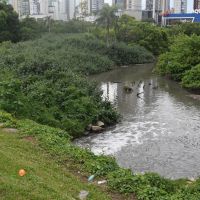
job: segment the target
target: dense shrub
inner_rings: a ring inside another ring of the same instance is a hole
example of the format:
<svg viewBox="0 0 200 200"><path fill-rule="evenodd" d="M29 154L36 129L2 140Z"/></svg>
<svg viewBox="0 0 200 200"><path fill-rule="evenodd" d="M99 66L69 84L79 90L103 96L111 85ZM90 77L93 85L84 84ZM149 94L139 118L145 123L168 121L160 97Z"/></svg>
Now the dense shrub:
<svg viewBox="0 0 200 200"><path fill-rule="evenodd" d="M200 64L194 67L190 70L185 73L182 80L182 84L185 88L200 89Z"/></svg>
<svg viewBox="0 0 200 200"><path fill-rule="evenodd" d="M45 33L46 32L48 32L48 28L46 24L47 24L46 21L42 20L40 21L39 19L37 22L35 18L31 18L27 17L20 21L20 40L22 41L29 40L41 37L41 35Z"/></svg>
<svg viewBox="0 0 200 200"><path fill-rule="evenodd" d="M200 36L192 35L193 36L181 35L180 36L176 38L174 42L170 47L170 51L160 56L157 65L156 70L159 74L168 76L175 80L183 82L183 86L192 89L198 89L199 85L198 66L196 68L195 66L200 63L200 54L199 50L200 46Z"/></svg>
<svg viewBox="0 0 200 200"><path fill-rule="evenodd" d="M178 23L180 24L176 24L172 26L168 27L167 31L169 35L173 37L178 35L183 34L190 36L194 34L199 35L200 35L200 24L198 23Z"/></svg>
<svg viewBox="0 0 200 200"><path fill-rule="evenodd" d="M80 136L84 131L88 124L97 122L99 120L104 121L107 125L115 123L118 119L118 115L109 102L103 102L101 98L101 93L94 84L88 82L84 75L106 71L110 70L116 65L146 62L153 59L152 55L140 47L128 47L124 44L117 44L111 47L107 47L104 43L96 39L90 35L64 35L62 34L56 35L49 34L37 40L14 44L7 42L0 44L0 61L1 65L0 84L0 92L1 96L0 103L0 108L12 113L17 116L32 119L38 122L60 128L65 129L68 133L74 137Z"/></svg>
<svg viewBox="0 0 200 200"><path fill-rule="evenodd" d="M79 20L73 19L75 20L71 20L67 22L61 21L53 21L51 28L51 32L54 33L81 33L90 32L91 28L92 30L94 26L92 23L81 20Z"/></svg>
<svg viewBox="0 0 200 200"><path fill-rule="evenodd" d="M117 39L124 42L128 44L138 44L144 47L155 55L158 55L167 51L168 49L169 41L166 29L158 27L151 23L139 22L130 17L126 15L124 15L119 19L117 27Z"/></svg>
<svg viewBox="0 0 200 200"><path fill-rule="evenodd" d="M128 46L124 43L115 43L111 44L108 48L107 46L103 41L96 39L92 36L84 38L85 37L72 36L67 38L67 42L72 46L78 48L76 47L83 49L93 51L108 57L111 60L117 65L129 65L129 64L153 62L155 60L154 59L151 53L149 52L144 48L138 45L132 45Z"/></svg>
<svg viewBox="0 0 200 200"><path fill-rule="evenodd" d="M4 41L6 41L10 40L13 42L18 42L20 39L20 26L19 22L18 15L14 10L12 6L0 1L0 43Z"/></svg>

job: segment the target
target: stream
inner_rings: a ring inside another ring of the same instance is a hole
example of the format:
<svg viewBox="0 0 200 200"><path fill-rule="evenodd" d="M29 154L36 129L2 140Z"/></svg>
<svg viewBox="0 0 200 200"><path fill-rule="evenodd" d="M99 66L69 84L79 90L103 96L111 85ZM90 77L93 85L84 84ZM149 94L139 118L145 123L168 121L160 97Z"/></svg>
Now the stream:
<svg viewBox="0 0 200 200"><path fill-rule="evenodd" d="M122 119L120 123L100 134L95 134L80 138L74 141L78 146L91 149L95 154L102 154L114 156L119 165L123 167L132 169L132 171L137 173L150 172L155 172L161 175L172 179L183 178L195 178L200 176L200 101L194 99L189 96L190 94L177 83L152 74L153 64L146 64L144 65L137 65L120 68L115 70L90 77L93 80L97 81L103 92L102 98L110 100L122 116ZM124 85L133 88L133 92L127 93L124 89Z"/></svg>

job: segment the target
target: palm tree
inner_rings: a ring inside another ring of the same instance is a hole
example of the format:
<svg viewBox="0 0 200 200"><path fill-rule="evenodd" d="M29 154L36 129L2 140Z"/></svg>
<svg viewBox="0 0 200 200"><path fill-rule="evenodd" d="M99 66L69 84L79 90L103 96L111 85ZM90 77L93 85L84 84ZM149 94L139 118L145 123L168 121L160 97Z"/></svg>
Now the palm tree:
<svg viewBox="0 0 200 200"><path fill-rule="evenodd" d="M105 27L106 31L106 38L107 46L109 46L110 30L111 28L115 23L117 19L116 12L117 12L117 8L112 6L112 7L107 4L100 10L99 15L99 16L96 21L98 25L100 25L104 27Z"/></svg>

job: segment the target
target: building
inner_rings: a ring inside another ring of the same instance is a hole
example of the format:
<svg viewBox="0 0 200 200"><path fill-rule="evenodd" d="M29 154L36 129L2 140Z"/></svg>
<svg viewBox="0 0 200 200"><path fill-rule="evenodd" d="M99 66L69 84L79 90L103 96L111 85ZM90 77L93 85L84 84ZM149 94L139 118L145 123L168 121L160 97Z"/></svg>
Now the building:
<svg viewBox="0 0 200 200"><path fill-rule="evenodd" d="M30 0L30 15L39 15L40 13L40 5L39 0Z"/></svg>
<svg viewBox="0 0 200 200"><path fill-rule="evenodd" d="M47 0L39 0L40 8L40 14L43 15L48 15L49 13L49 4L52 3L51 1Z"/></svg>
<svg viewBox="0 0 200 200"><path fill-rule="evenodd" d="M126 9L129 10L142 10L142 1L140 0L127 0L126 3Z"/></svg>
<svg viewBox="0 0 200 200"><path fill-rule="evenodd" d="M126 7L126 0L113 0L112 3L112 5L115 5L118 9L122 9L123 11Z"/></svg>
<svg viewBox="0 0 200 200"><path fill-rule="evenodd" d="M71 7L71 11L72 9L73 11L74 18L82 19L91 14L91 0L75 0L74 2L74 6L73 10Z"/></svg>
<svg viewBox="0 0 200 200"><path fill-rule="evenodd" d="M187 0L174 0L174 13L187 13Z"/></svg>
<svg viewBox="0 0 200 200"><path fill-rule="evenodd" d="M9 0L9 4L11 4L16 12L18 13L18 0Z"/></svg>
<svg viewBox="0 0 200 200"><path fill-rule="evenodd" d="M30 5L29 0L12 0L8 2L12 5L13 5L14 10L18 13L20 17L23 16L31 15L30 14Z"/></svg>
<svg viewBox="0 0 200 200"><path fill-rule="evenodd" d="M154 1L152 0L146 0L146 9L144 10L149 11L153 11L153 5Z"/></svg>
<svg viewBox="0 0 200 200"><path fill-rule="evenodd" d="M125 3L126 8L124 13L130 16L135 18L137 20L142 20L142 1L140 0L126 0L126 5Z"/></svg>
<svg viewBox="0 0 200 200"><path fill-rule="evenodd" d="M168 15L164 17L166 21L167 26L168 25L171 25L182 22L183 23L191 22L191 23L195 22L193 23L200 23L200 13L181 13L177 14L168 14Z"/></svg>
<svg viewBox="0 0 200 200"><path fill-rule="evenodd" d="M146 20L148 16L148 19L154 19L154 20L157 24L161 24L162 22L162 18L161 13L164 13L170 10L170 0L146 0L146 6L145 15L146 19L145 17Z"/></svg>
<svg viewBox="0 0 200 200"><path fill-rule="evenodd" d="M199 9L200 9L200 0L194 0L194 10Z"/></svg>
<svg viewBox="0 0 200 200"><path fill-rule="evenodd" d="M103 8L104 4L104 0L90 0L90 9L91 13L93 13L97 12ZM89 0L88 1L89 3Z"/></svg>

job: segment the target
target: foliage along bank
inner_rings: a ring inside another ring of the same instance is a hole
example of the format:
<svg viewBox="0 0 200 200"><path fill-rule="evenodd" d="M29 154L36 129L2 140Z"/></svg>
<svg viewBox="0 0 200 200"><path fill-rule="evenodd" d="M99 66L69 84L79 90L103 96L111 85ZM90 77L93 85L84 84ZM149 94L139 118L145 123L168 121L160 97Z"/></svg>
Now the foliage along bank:
<svg viewBox="0 0 200 200"><path fill-rule="evenodd" d="M47 34L41 38L33 41L21 42L14 44L6 42L0 44L0 68L1 72L0 77L0 108L20 117L32 119L38 122L60 128L65 130L74 137L80 136L84 131L88 124L97 122L99 119L107 125L116 123L119 117L117 113L112 107L110 103L101 99L101 92L94 83L90 83L85 77L85 74L91 74L111 70L117 65L152 62L154 57L146 50L139 46L128 47L124 44L120 43L107 47L105 43L88 34L84 35L71 34L67 35L61 34Z"/></svg>
<svg viewBox="0 0 200 200"><path fill-rule="evenodd" d="M64 130L43 125L42 125L30 120L17 120L7 113L0 111L0 123L3 123L4 127L12 127L18 129L20 138L31 136L42 149L46 150L56 161L65 166L67 163L67 167L75 171L79 171L83 174L88 176L92 174L95 175L95 179L101 178L107 180L108 187L112 190L125 194L135 194L138 200L199 200L200 198L200 190L199 192L200 183L199 179L192 181L184 179L174 181L161 177L155 173L135 174L129 170L121 168L118 166L113 158L101 155L102 156L97 156L88 151L75 146L70 142L70 135Z"/></svg>
<svg viewBox="0 0 200 200"><path fill-rule="evenodd" d="M181 85L186 88L195 91L199 92L200 88L200 51L199 53L200 45L200 36L194 35L189 36L187 35L179 35L175 40L174 38L174 42L170 47L169 51L165 53L160 56L156 67L156 70L159 74L170 77L174 80L181 82Z"/></svg>

